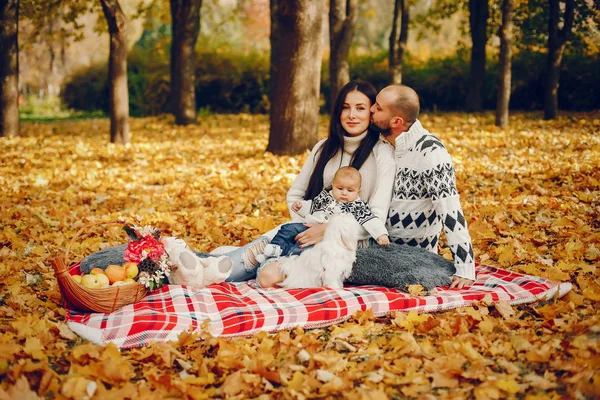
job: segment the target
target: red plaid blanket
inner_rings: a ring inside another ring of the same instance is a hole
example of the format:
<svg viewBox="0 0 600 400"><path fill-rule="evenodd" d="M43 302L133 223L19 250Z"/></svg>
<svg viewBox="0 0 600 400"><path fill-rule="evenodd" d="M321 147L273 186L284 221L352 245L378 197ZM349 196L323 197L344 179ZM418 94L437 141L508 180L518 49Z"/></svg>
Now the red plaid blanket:
<svg viewBox="0 0 600 400"><path fill-rule="evenodd" d="M282 289L265 290L257 287L251 282L217 284L201 289L176 285L167 285L137 303L122 308L110 314L89 314L68 310L66 316L69 325L74 332L91 341L103 345L111 341L121 348L140 347L152 341L157 342L175 340L182 331L199 329L207 319L211 335L229 337L255 334L260 331L275 331L298 327L306 329L326 326L346 320L358 311L371 309L375 316L382 316L397 311L435 312L469 305L485 299L492 302L505 301L513 305L538 301L566 294L571 288L571 283L560 283L484 265L477 265L477 280L471 288L462 289L437 288L433 293L419 297L411 297L408 293L394 289L372 286L349 286L342 289L319 288L286 290ZM79 273L78 264L71 268L71 274Z"/></svg>

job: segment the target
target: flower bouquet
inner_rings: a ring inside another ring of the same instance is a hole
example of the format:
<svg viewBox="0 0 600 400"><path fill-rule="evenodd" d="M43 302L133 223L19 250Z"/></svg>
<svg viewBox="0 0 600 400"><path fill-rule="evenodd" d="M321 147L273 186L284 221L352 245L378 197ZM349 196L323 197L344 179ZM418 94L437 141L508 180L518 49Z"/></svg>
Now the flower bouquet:
<svg viewBox="0 0 600 400"><path fill-rule="evenodd" d="M124 225L124 229L128 235L129 240L127 248L124 253L124 257L126 261L138 264L139 274L137 279L138 283L142 284L151 291L155 290L161 287L165 284L170 273L174 266L170 260L165 248L164 244L160 239L160 230L149 226Z"/></svg>

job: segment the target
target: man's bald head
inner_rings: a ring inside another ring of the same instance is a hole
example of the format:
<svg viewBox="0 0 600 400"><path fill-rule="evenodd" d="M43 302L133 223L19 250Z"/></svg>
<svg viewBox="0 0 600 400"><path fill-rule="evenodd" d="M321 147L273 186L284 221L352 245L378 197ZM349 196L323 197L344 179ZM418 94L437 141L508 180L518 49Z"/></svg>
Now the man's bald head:
<svg viewBox="0 0 600 400"><path fill-rule="evenodd" d="M383 94L388 100L390 107L404 119L405 123L410 125L417 119L420 111L420 104L418 94L411 88L404 85L390 85L381 90L380 94Z"/></svg>

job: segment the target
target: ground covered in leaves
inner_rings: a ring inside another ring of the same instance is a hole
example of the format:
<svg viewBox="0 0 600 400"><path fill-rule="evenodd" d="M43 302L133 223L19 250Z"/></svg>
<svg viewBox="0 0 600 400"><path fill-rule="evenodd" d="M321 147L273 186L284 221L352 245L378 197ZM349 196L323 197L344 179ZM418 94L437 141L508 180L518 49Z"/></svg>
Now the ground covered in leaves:
<svg viewBox="0 0 600 400"><path fill-rule="evenodd" d="M124 148L108 144L108 119L22 124L22 138L0 140L0 399L67 398L299 398L466 398L591 399L600 397L600 268L600 112L542 121L540 114L521 114L511 118L511 129L504 131L493 126L493 115L444 114L423 116L423 124L444 140L455 160L459 189L479 262L572 283L574 288L566 297L539 304L514 307L470 307L432 315L396 314L382 319L363 313L342 324L323 329L287 331L234 339L213 338L206 334L181 335L179 341L120 352L113 346L102 348L78 338L65 324L60 295L49 260L69 248L73 261L105 246L124 243L123 233L115 228L95 229L72 241L76 231L94 221L124 219L161 228L167 234L182 237L198 250L208 251L219 245L244 244L270 228L288 219L284 196L307 155L284 157L264 153L268 138L268 117L243 115L203 117L198 127L175 127L169 117L132 119L132 144ZM320 133L325 136L327 121L322 119Z"/></svg>

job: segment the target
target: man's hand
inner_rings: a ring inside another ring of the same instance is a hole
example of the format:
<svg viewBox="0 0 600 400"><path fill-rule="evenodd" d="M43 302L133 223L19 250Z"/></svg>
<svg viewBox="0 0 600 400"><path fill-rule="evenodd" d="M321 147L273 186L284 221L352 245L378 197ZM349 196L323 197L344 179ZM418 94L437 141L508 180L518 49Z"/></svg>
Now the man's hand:
<svg viewBox="0 0 600 400"><path fill-rule="evenodd" d="M327 226L326 222L321 224L303 224L309 228L309 229L296 235L295 240L300 243L302 248L315 244L319 242L323 239L325 230Z"/></svg>
<svg viewBox="0 0 600 400"><path fill-rule="evenodd" d="M382 235L378 237L377 240L378 245L387 247L388 245L389 247L390 243L388 235Z"/></svg>
<svg viewBox="0 0 600 400"><path fill-rule="evenodd" d="M452 279L452 284L451 282L450 288L457 288L462 289L460 288L468 287L473 285L474 281L454 275Z"/></svg>

